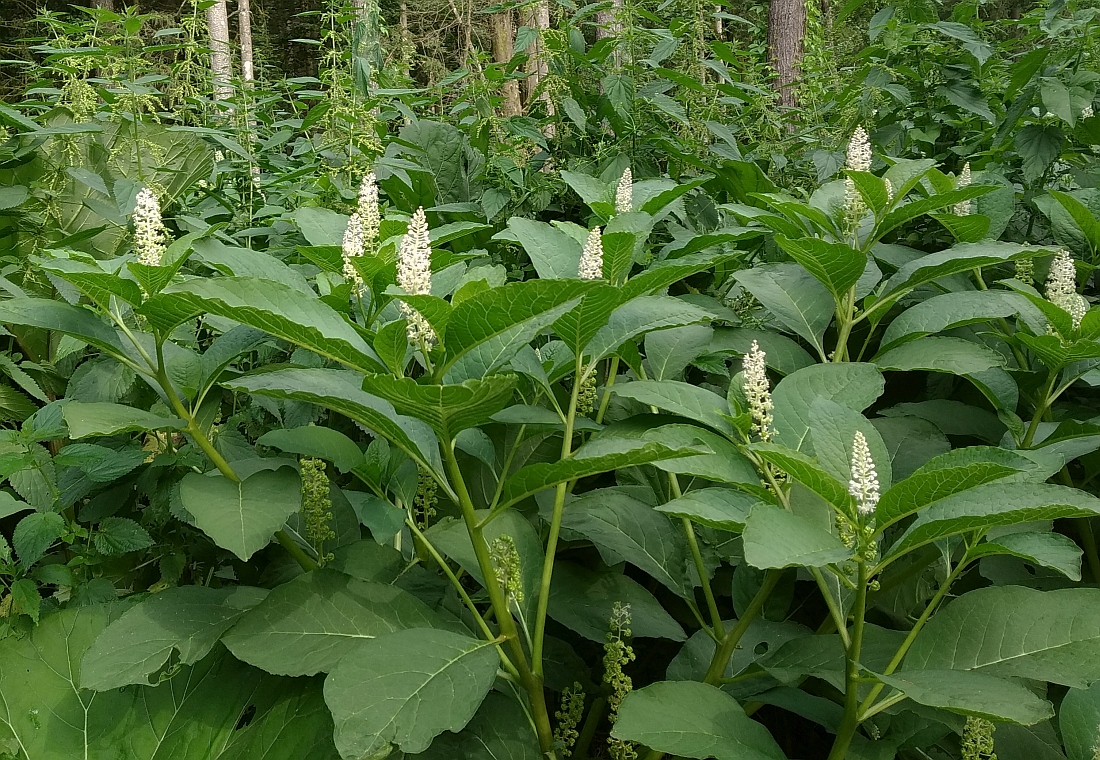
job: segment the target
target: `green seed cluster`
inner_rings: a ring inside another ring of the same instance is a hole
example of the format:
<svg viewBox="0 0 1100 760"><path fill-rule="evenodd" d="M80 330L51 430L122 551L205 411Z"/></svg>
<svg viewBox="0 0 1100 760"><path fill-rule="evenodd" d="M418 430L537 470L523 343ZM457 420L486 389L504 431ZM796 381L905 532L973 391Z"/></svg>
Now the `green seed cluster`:
<svg viewBox="0 0 1100 760"><path fill-rule="evenodd" d="M636 659L635 653L627 641L631 636L631 619L630 606L616 602L613 608L603 661L604 669L603 681L610 686L612 692L608 699L610 722L614 724L618 716L618 711L623 701L632 689L632 679L622 669ZM609 741L610 756L615 760L634 760L638 755L632 743L611 737Z"/></svg>
<svg viewBox="0 0 1100 760"><path fill-rule="evenodd" d="M324 553L324 542L335 538L335 533L329 525L333 517L328 478L325 469L325 464L322 460L310 458L300 459L302 491L302 501L301 510L307 539L317 552L318 564L323 565L332 559L333 555Z"/></svg>
<svg viewBox="0 0 1100 760"><path fill-rule="evenodd" d="M562 695L560 707L555 713L557 725L554 731L555 744L563 758L571 756L573 747L579 736L578 727L582 719L585 703L585 694L580 683L576 682L573 686L565 689Z"/></svg>
<svg viewBox="0 0 1100 760"><path fill-rule="evenodd" d="M962 742L962 760L996 760L996 755L994 751L994 726L992 722L978 717L970 716L966 718Z"/></svg>

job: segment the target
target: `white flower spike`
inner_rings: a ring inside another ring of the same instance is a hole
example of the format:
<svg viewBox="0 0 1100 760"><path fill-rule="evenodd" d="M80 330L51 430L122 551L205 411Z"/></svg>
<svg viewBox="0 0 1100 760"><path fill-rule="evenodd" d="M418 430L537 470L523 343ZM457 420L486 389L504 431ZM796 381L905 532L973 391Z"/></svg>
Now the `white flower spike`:
<svg viewBox="0 0 1100 760"><path fill-rule="evenodd" d="M413 214L399 251L397 273L397 284L410 295L431 295L431 251L428 226L425 213L422 207ZM401 301L398 306L408 321L407 331L410 342L430 347L436 340L435 332L425 318L416 309Z"/></svg>
<svg viewBox="0 0 1100 760"><path fill-rule="evenodd" d="M585 280L595 280L603 277L603 253L601 229L597 227L590 232L583 249L579 264L578 273L579 278Z"/></svg>
<svg viewBox="0 0 1100 760"><path fill-rule="evenodd" d="M353 259L362 256L364 251L364 234L362 221L359 213L353 213L349 219L344 232L342 241L343 275L346 281L351 283L357 294L361 294L364 286L362 278L353 264Z"/></svg>
<svg viewBox="0 0 1100 760"><path fill-rule="evenodd" d="M633 210L633 180L631 168L627 167L624 171L617 186L615 196L615 214L621 214L629 213Z"/></svg>
<svg viewBox="0 0 1100 760"><path fill-rule="evenodd" d="M872 150L869 135L862 126L858 126L852 135L848 144L846 166L847 170L865 172L870 171L872 162Z"/></svg>
<svg viewBox="0 0 1100 760"><path fill-rule="evenodd" d="M862 432L856 431L854 436L851 460L851 478L848 491L856 500L858 511L863 515L873 514L879 499L879 485L876 469L866 440Z"/></svg>
<svg viewBox="0 0 1100 760"><path fill-rule="evenodd" d="M971 185L972 179L970 165L968 161L961 171L956 183L956 189L962 189ZM958 216L966 216L972 214L972 201L966 200L958 203L953 207L953 213Z"/></svg>
<svg viewBox="0 0 1100 760"><path fill-rule="evenodd" d="M1046 295L1048 300L1070 314L1074 329L1079 329L1082 321L1089 308L1088 301L1077 292L1076 273L1076 268L1074 260L1066 250L1060 250L1053 259L1050 267L1046 289Z"/></svg>
<svg viewBox="0 0 1100 760"><path fill-rule="evenodd" d="M743 388L752 421L752 432L759 436L761 441L766 442L771 439L771 431L773 403L771 398L769 381L766 372L766 353L759 348L758 343L754 339L749 351L743 358L743 367L744 375Z"/></svg>
<svg viewBox="0 0 1100 760"><path fill-rule="evenodd" d="M378 241L379 235L381 218L379 202L379 192L375 175L373 171L365 176L360 187L358 199L358 214L360 218L363 232L364 248L373 254Z"/></svg>
<svg viewBox="0 0 1100 760"><path fill-rule="evenodd" d="M160 266L166 248L165 241L168 235L163 223L158 198L152 190L144 188L137 194L135 209L133 214L134 236L134 245L139 263L150 266Z"/></svg>

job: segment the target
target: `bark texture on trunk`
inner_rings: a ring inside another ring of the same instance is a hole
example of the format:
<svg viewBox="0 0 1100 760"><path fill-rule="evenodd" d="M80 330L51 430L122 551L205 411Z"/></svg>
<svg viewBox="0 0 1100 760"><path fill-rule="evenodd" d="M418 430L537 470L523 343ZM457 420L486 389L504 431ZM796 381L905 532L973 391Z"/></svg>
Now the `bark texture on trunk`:
<svg viewBox="0 0 1100 760"><path fill-rule="evenodd" d="M227 100L233 96L232 79L232 62L229 39L229 27L226 0L216 0L207 10L207 21L210 37L211 61L214 95L216 100Z"/></svg>
<svg viewBox="0 0 1100 760"><path fill-rule="evenodd" d="M534 28L538 33L535 40L527 49L528 54L527 69L528 76L525 82L526 99L529 105L543 78L545 78L549 71L542 40L542 33L549 28L550 23L549 8L547 0L540 0L535 4L526 6L522 11L521 21L523 25ZM544 92L538 98L549 103L549 96Z"/></svg>
<svg viewBox="0 0 1100 760"><path fill-rule="evenodd" d="M507 64L512 58L514 54L515 23L512 10L505 10L490 16L490 24L492 35L492 50L494 61L499 64ZM502 92L504 100L503 107L503 113L505 117L516 116L522 114L522 104L519 88L519 82L514 79L504 81Z"/></svg>
<svg viewBox="0 0 1100 760"><path fill-rule="evenodd" d="M238 0L238 21L241 56L241 63L242 79L246 82L254 81L254 65L252 31L252 17L250 0Z"/></svg>
<svg viewBox="0 0 1100 760"><path fill-rule="evenodd" d="M91 6L95 8L111 11L115 11L114 0L92 0Z"/></svg>
<svg viewBox="0 0 1100 760"><path fill-rule="evenodd" d="M620 37L623 30L620 15L622 8L622 0L612 0L612 7L607 10L596 12L596 36L597 40ZM617 45L613 53L613 61L616 68L621 67L623 63L621 50Z"/></svg>
<svg viewBox="0 0 1100 760"><path fill-rule="evenodd" d="M803 42L806 31L806 13L805 0L770 0L768 16L768 47L769 61L777 75L776 82L780 105L787 108L797 107L797 97L796 86L800 73L800 65L804 54Z"/></svg>

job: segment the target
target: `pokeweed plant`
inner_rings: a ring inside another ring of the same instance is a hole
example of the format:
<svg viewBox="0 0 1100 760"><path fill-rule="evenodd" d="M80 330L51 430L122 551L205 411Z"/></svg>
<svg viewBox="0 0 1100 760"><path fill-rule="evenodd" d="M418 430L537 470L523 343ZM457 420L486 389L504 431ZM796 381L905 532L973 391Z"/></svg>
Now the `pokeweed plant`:
<svg viewBox="0 0 1100 760"><path fill-rule="evenodd" d="M516 281L482 249L465 246L489 226L404 203L431 191L424 175L391 157L364 178L351 215L311 207L292 214L304 241L291 263L239 246L216 225L171 239L154 188L134 192L130 250L101 258L63 244L39 249L33 263L64 298L18 295L0 302L0 321L52 363L77 353L106 377L132 377L119 392L54 399L3 439L7 516L25 513L0 551L10 633L0 648L1 740L12 757L100 756L124 746L132 757L650 757L784 758L780 745L750 713L774 706L835 734L832 759L931 747L987 754L992 735L1049 720L1048 684L1068 688L1060 716L1067 744L1094 738L1098 593L1079 582L1083 553L1100 580L1090 523L1100 504L1088 491L1100 435L1075 397L1094 380L1099 319L1077 290L1077 269L1069 252L985 239L995 223L978 200L998 190L978 172L949 176L927 161L893 160L879 177L867 135L859 129L849 148L846 176L801 201L778 191L748 193L728 163L691 180L562 174L590 211L589 226L514 217L485 244L522 248L536 276ZM898 233L933 221L958 242L932 253L898 244ZM744 196L717 208L708 227L684 208L713 181ZM680 645L663 670L646 642L650 638ZM885 407L887 379L909 385L908 401ZM1053 520L1076 520L1081 546L1053 528ZM115 576L139 593L115 600ZM953 449L947 435L983 443Z"/></svg>

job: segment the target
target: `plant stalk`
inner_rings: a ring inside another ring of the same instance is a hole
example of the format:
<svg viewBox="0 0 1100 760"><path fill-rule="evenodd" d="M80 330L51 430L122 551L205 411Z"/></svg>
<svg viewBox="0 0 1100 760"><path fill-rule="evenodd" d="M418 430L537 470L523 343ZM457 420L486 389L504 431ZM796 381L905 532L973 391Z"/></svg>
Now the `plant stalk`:
<svg viewBox="0 0 1100 760"><path fill-rule="evenodd" d="M844 716L827 760L844 760L859 724L859 696L858 692L859 678L859 662L862 644L866 607L868 579L867 562L859 561L858 566L858 575L855 600L853 606L853 621L850 644L847 650L845 681L845 701Z"/></svg>

